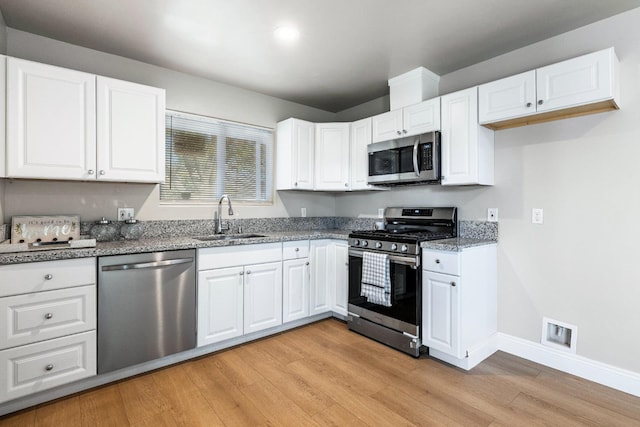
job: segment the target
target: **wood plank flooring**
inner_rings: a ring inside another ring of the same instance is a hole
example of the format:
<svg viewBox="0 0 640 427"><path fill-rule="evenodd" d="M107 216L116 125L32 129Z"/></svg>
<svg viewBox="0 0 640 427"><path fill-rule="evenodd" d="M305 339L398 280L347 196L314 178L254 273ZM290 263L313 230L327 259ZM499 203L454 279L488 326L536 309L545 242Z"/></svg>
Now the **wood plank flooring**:
<svg viewBox="0 0 640 427"><path fill-rule="evenodd" d="M498 352L470 372L466 372L427 357L415 359L349 331L344 323L333 319L323 321L221 352L82 393L0 418L1 426L250 426L533 426L640 426L640 399L504 353Z"/></svg>

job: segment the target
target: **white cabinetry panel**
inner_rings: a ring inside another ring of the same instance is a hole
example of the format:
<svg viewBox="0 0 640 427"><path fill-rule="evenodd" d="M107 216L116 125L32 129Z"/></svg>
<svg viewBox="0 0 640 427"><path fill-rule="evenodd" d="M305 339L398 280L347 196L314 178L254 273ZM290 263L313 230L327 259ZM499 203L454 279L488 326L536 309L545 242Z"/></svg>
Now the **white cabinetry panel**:
<svg viewBox="0 0 640 427"><path fill-rule="evenodd" d="M319 123L315 125L316 129L315 148L315 182L314 189L327 191L336 190L343 191L349 189L350 141L349 135L350 131L350 127L349 123Z"/></svg>
<svg viewBox="0 0 640 427"><path fill-rule="evenodd" d="M243 335L243 267L233 267L202 271L198 275L198 321L197 344L201 346Z"/></svg>

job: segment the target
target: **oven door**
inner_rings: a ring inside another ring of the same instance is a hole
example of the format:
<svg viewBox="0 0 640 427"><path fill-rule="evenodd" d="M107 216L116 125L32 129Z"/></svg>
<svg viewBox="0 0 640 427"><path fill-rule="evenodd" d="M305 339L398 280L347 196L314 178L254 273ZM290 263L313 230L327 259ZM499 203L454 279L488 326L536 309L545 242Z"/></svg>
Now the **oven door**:
<svg viewBox="0 0 640 427"><path fill-rule="evenodd" d="M348 308L349 314L358 316L395 330L418 337L421 324L421 281L420 256L410 256L390 255L391 307L387 307L369 302L361 293L361 286L363 250L349 248L349 291Z"/></svg>
<svg viewBox="0 0 640 427"><path fill-rule="evenodd" d="M368 184L397 184L410 182L437 181L440 177L440 170L439 166L440 156L439 131L425 134L372 144L368 145L369 163Z"/></svg>

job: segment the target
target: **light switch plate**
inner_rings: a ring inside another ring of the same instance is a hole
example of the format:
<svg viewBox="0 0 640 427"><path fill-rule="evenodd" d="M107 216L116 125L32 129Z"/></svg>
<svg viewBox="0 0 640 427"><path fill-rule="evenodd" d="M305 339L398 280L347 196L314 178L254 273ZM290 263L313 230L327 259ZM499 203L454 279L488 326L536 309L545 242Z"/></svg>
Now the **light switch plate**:
<svg viewBox="0 0 640 427"><path fill-rule="evenodd" d="M119 208L117 209L118 217L118 221L125 221L125 220L134 218L135 213L135 209L133 208Z"/></svg>
<svg viewBox="0 0 640 427"><path fill-rule="evenodd" d="M498 208L488 208L487 213L487 221L490 222L498 222Z"/></svg>
<svg viewBox="0 0 640 427"><path fill-rule="evenodd" d="M301 210L301 217L306 217L307 215L307 209L304 207L302 207Z"/></svg>

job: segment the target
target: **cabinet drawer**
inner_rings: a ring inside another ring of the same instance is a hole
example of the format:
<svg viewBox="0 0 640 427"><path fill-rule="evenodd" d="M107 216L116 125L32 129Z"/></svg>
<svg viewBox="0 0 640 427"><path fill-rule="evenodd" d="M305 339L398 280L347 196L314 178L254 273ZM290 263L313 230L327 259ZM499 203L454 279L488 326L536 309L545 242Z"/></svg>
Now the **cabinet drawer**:
<svg viewBox="0 0 640 427"><path fill-rule="evenodd" d="M204 270L253 264L282 261L282 243L268 243L264 244L219 247L198 249L198 270Z"/></svg>
<svg viewBox="0 0 640 427"><path fill-rule="evenodd" d="M302 241L292 241L283 243L283 260L297 259L306 258L309 256L309 240L304 240Z"/></svg>
<svg viewBox="0 0 640 427"><path fill-rule="evenodd" d="M96 284L96 258L83 258L77 259L6 265L0 267L0 297L13 295L22 294L87 285Z"/></svg>
<svg viewBox="0 0 640 427"><path fill-rule="evenodd" d="M6 401L81 379L96 374L96 331L82 333L0 351L0 377L5 379L0 384L0 402Z"/></svg>
<svg viewBox="0 0 640 427"><path fill-rule="evenodd" d="M455 275L460 275L460 257L458 252L449 252L425 250L423 252L423 269L426 270L441 273Z"/></svg>
<svg viewBox="0 0 640 427"><path fill-rule="evenodd" d="M87 331L96 328L96 289L95 285L86 286L0 298L0 316L6 320L5 326L0 328L0 349L4 349Z"/></svg>

